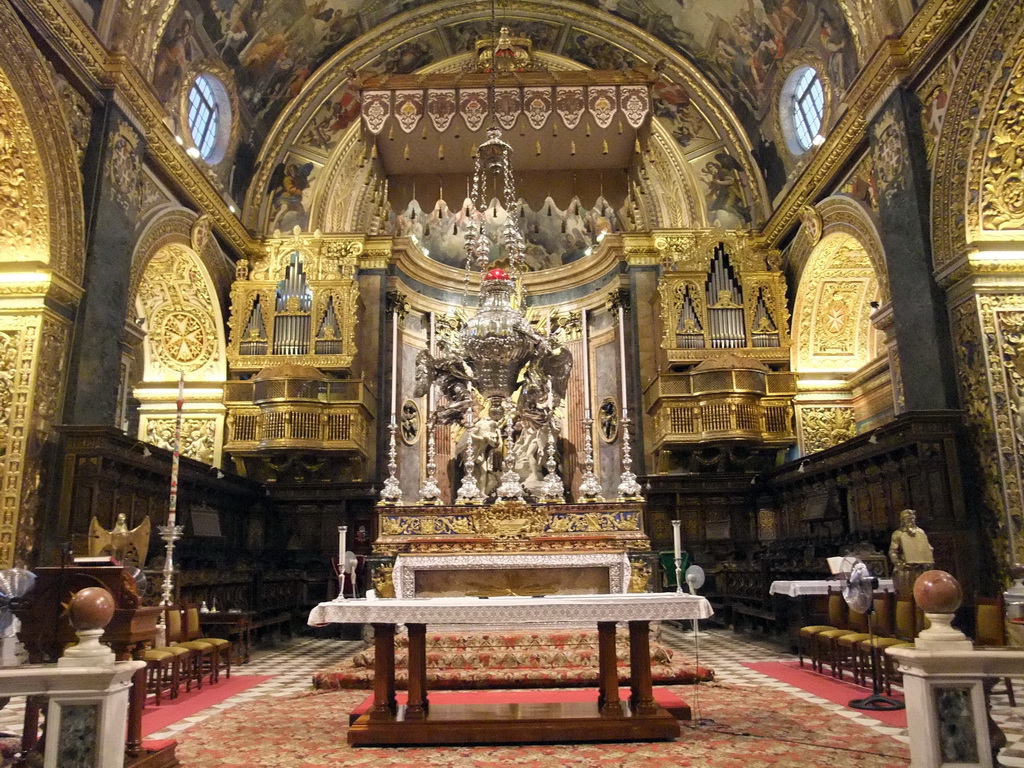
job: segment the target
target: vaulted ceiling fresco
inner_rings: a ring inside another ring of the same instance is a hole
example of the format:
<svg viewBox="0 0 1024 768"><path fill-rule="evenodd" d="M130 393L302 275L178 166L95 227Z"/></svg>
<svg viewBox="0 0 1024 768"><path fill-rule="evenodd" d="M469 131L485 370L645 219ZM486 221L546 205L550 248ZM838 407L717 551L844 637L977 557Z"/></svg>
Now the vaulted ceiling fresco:
<svg viewBox="0 0 1024 768"><path fill-rule="evenodd" d="M531 36L536 51L551 52L596 69L629 69L639 64L634 53L587 30L587 19L621 19L635 26L638 40L650 34L688 60L714 86L746 132L755 159L768 183L769 198L778 192L792 163L775 131L772 109L781 69L788 57L801 50L823 64L835 93L841 94L857 71L856 46L836 0L717 0L713 4L672 0L594 0L586 5L560 0L555 3L517 3L497 6L498 20L514 25L515 33ZM413 0L179 0L167 23L152 68L154 89L173 117L180 113L181 90L190 72L201 62L220 61L232 72L241 110L241 139L231 178L223 178L235 200L243 199L261 149L273 124L319 68L351 42L372 40L374 29L404 12L428 8L430 4ZM432 34L422 34L344 64L364 74L407 74L471 49L478 38L491 32L490 5L468 2L439 4ZM680 116L691 95L668 81L656 87L656 114L674 123L672 130L682 147L699 138L701 127ZM330 114L308 126L304 141L325 146L359 114L354 89L333 94Z"/></svg>

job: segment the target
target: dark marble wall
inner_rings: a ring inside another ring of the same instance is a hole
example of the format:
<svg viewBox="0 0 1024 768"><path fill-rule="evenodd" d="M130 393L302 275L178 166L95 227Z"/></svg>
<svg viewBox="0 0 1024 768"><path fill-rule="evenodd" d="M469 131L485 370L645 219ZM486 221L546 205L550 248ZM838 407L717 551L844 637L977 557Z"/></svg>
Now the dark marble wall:
<svg viewBox="0 0 1024 768"><path fill-rule="evenodd" d="M907 411L954 408L957 402L953 374L952 349L943 294L933 278L929 225L929 176L921 133L920 106L914 94L898 89L872 124L869 131L879 192L880 232L886 257Z"/></svg>
<svg viewBox="0 0 1024 768"><path fill-rule="evenodd" d="M122 335L126 316L135 228L140 201L140 181L145 141L111 98L97 113L83 171L88 236L84 280L84 296L76 316L74 352L71 361L64 421L71 424L114 425L119 389Z"/></svg>

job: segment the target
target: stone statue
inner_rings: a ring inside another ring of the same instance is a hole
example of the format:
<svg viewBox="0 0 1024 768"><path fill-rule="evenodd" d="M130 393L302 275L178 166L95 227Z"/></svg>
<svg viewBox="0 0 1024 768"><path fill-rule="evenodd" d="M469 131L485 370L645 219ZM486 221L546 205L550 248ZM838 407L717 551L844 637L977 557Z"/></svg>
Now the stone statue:
<svg viewBox="0 0 1024 768"><path fill-rule="evenodd" d="M889 556L893 566L893 577L897 594L901 596L912 594L914 582L920 574L934 567L933 550L924 531L916 525L916 512L911 509L905 509L900 514L900 528L893 533L889 550Z"/></svg>
<svg viewBox="0 0 1024 768"><path fill-rule="evenodd" d="M423 350L417 355L415 367L415 380L414 397L421 397L429 391L431 384L436 383L442 396L447 399L446 403L437 407L436 418L440 423L454 424L463 420L465 413L471 405L470 383L473 379L473 373L469 368L463 356L443 344L439 344L437 354L433 355L427 350Z"/></svg>
<svg viewBox="0 0 1024 768"><path fill-rule="evenodd" d="M537 498L543 495L544 473L543 465L546 455L548 432L547 423L542 414L524 414L524 416L517 425L519 431L512 448L513 467L520 478L524 489L531 495Z"/></svg>
<svg viewBox="0 0 1024 768"><path fill-rule="evenodd" d="M151 524L148 516L134 529L128 530L125 513L120 513L112 530L108 531L102 527L97 518L93 516L89 531L89 556L113 556L121 565L143 568L148 552Z"/></svg>

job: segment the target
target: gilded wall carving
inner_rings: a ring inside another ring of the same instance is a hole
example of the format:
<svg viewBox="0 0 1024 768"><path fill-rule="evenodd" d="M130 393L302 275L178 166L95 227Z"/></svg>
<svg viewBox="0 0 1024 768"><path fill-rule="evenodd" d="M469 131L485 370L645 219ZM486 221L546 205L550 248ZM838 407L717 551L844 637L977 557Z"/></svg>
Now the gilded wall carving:
<svg viewBox="0 0 1024 768"><path fill-rule="evenodd" d="M42 468L42 448L49 435L50 426L60 411L63 389L64 351L68 348L69 329L67 321L47 312L43 314L0 315L0 569L26 563L35 541Z"/></svg>
<svg viewBox="0 0 1024 768"><path fill-rule="evenodd" d="M181 455L207 464L213 464L215 455L215 445L217 420L212 418L195 418L187 417L182 419L180 451ZM176 425L176 418L158 418L151 416L146 420L146 441L167 450L173 450Z"/></svg>
<svg viewBox="0 0 1024 768"><path fill-rule="evenodd" d="M1024 54L1016 63L1016 71L1010 81L1010 85L998 108L994 123L989 133L989 141L982 173L982 230L1024 230Z"/></svg>
<svg viewBox="0 0 1024 768"><path fill-rule="evenodd" d="M852 407L836 407L800 406L798 410L800 427L799 434L803 455L821 451L839 444L855 436L857 432L854 410Z"/></svg>
<svg viewBox="0 0 1024 768"><path fill-rule="evenodd" d="M47 203L45 197L45 186L39 182L43 178L43 171L27 120L10 82L0 72L0 258L5 260L26 259L48 261L47 245L49 240Z"/></svg>
<svg viewBox="0 0 1024 768"><path fill-rule="evenodd" d="M4 43L0 48L0 155L7 164L0 176L0 241L13 240L17 245L10 247L5 241L0 243L0 252L14 253L47 263L56 272L76 284L81 282L84 251L84 207L78 158L50 70L10 3L0 4L0 29L4 29ZM20 166L25 176L10 174Z"/></svg>
<svg viewBox="0 0 1024 768"><path fill-rule="evenodd" d="M1015 117L1002 109L1011 83L1019 84L1020 61L1024 54L1024 5L1016 0L994 0L988 7L966 49L953 86L944 120L944 129L935 154L932 215L933 257L936 270L945 270L966 257L969 245L978 239L983 230L982 209L990 210L986 220L994 228L997 223L1017 221L1015 212L1020 204L1012 195L999 201L992 193L1014 174L1012 155L1001 158L999 141L1008 138L1000 128ZM1000 179L994 179L992 190L987 190L986 170L994 160Z"/></svg>
<svg viewBox="0 0 1024 768"><path fill-rule="evenodd" d="M150 364L156 363L159 368L147 371L147 379L176 378L178 372L190 373L202 371L215 375L217 363L224 359L219 353L219 316L198 259L191 250L179 245L169 244L151 258L143 274L136 299L137 305L147 322L147 339Z"/></svg>
<svg viewBox="0 0 1024 768"><path fill-rule="evenodd" d="M951 328L953 335L961 400L982 472L981 488L985 507L991 516L986 520L999 575L1005 578L1010 556L1009 541L1016 531L1015 560L1020 563L1024 557L1024 544L1019 533L1024 529L1024 504L1019 483L1020 461L1019 453L1024 427L1021 422L1022 388L1020 362L1024 347L1021 336L1024 325L1024 298L1008 296L981 296L962 302L951 310ZM1006 317L1000 317L1000 307L1007 307Z"/></svg>
<svg viewBox="0 0 1024 768"><path fill-rule="evenodd" d="M36 542L41 511L41 491L44 466L43 453L45 443L52 438L51 426L59 420L63 400L65 360L71 333L70 324L64 319L47 314L43 316L36 364L35 381L32 394L32 421L25 445L19 517L14 556L15 563L27 563Z"/></svg>
<svg viewBox="0 0 1024 768"><path fill-rule="evenodd" d="M800 371L818 370L853 371L868 363L874 354L869 302L877 298L879 292L878 281L872 264L865 251L853 237L842 233L828 234L813 250L800 276L794 313L795 322L796 368Z"/></svg>

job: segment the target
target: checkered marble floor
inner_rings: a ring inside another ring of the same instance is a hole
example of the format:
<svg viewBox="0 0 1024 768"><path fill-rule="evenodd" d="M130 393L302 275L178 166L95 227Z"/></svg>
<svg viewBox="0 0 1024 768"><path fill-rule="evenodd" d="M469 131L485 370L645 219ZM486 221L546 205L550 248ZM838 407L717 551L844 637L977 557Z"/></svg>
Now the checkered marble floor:
<svg viewBox="0 0 1024 768"><path fill-rule="evenodd" d="M746 667L745 663L769 661L792 661L796 658L781 646L750 636L736 634L728 630L702 628L695 641L693 634L663 623L658 641L684 656L715 669L717 681L733 685L772 687L786 692L901 741L908 742L906 729L889 727L872 718L804 691ZM299 638L277 649L255 651L249 664L234 668L231 676L256 675L273 676L268 680L150 735L147 739L182 738L185 731L214 714L244 702L267 697L284 698L310 689L314 671L338 662L363 647L363 642L351 640ZM1005 695L993 695L991 718L1003 729L1009 743L1000 756L1001 763L1009 768L1024 768L1024 684L1019 684L1016 691L1020 699L1018 708L1011 708ZM0 731L10 734L21 734L24 699L13 699L0 713ZM696 714L699 718L699 689L694 691Z"/></svg>

